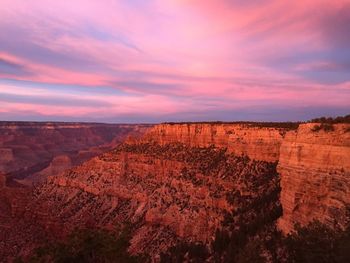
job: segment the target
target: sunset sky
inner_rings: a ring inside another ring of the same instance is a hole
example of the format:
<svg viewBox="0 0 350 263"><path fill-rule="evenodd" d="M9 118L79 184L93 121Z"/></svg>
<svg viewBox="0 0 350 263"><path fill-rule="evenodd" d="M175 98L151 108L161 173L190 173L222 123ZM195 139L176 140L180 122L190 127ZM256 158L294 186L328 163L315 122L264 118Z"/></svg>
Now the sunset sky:
<svg viewBox="0 0 350 263"><path fill-rule="evenodd" d="M126 122L194 121L211 120L253 120L258 121L303 120L324 115L329 116L350 114L350 0L274 0L76 0L63 1L51 0L0 0L0 120L26 120Z"/></svg>

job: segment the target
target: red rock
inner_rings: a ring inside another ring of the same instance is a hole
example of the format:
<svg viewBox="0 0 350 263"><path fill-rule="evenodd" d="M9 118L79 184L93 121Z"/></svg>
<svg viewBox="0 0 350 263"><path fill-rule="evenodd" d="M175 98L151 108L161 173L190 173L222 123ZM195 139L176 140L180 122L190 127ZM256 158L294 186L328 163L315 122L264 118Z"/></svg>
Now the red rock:
<svg viewBox="0 0 350 263"><path fill-rule="evenodd" d="M45 184L35 188L34 195L26 204L19 198L9 209L15 211L14 215L23 214L25 221L16 221L16 231L3 230L13 241L18 243L18 249L10 251L11 243L0 249L7 253L26 253L46 235L61 238L78 226L95 226L108 227L129 222L134 226L130 249L133 253L145 253L156 259L160 252L164 251L181 240L208 244L213 238L217 229L223 228L224 216L234 211L238 213L240 220L253 221L279 207L279 178L275 169L275 162L279 161L278 170L281 175L281 201L284 212L283 216L279 221L280 228L286 232L290 231L296 222L306 224L314 218L329 224L335 217L340 225L345 226L344 216L346 206L350 205L349 154L350 145L348 124L334 125L334 131L311 131L314 124L303 124L295 132L280 128L268 128L238 124L181 124L177 125L163 124L153 128L140 140L130 139L124 144L117 146L115 150L93 158L83 164L56 176L50 176ZM29 246L20 240L32 240L33 246ZM259 204L266 197L267 204ZM274 226L275 220L268 223Z"/></svg>
<svg viewBox="0 0 350 263"><path fill-rule="evenodd" d="M316 124L311 123L300 125L297 131L288 132L281 146L281 153L278 166L278 171L281 175L281 201L283 208L283 216L279 221L279 227L285 232L292 230L295 223L306 225L315 219L332 227L336 221L340 226L344 227L348 224L346 215L347 209L350 205L350 139L349 124L339 124L333 125L335 131L312 131Z"/></svg>

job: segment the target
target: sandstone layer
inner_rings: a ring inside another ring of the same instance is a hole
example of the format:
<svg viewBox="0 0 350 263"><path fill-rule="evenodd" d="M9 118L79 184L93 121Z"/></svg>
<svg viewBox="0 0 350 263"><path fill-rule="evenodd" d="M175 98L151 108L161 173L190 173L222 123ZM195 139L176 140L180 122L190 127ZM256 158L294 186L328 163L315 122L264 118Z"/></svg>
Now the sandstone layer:
<svg viewBox="0 0 350 263"><path fill-rule="evenodd" d="M233 124L221 123L217 124L209 123L195 123L193 124L163 124L155 126L147 135L147 139L156 141L162 145L177 142L183 143L192 147L207 147L211 145L221 148L226 148L229 152L239 156L244 155L252 159L273 162L278 161L279 157L279 152L283 137L288 128L278 126L272 127L256 124Z"/></svg>
<svg viewBox="0 0 350 263"><path fill-rule="evenodd" d="M283 216L279 221L279 226L284 232L288 232L293 229L294 224L298 223L302 225L306 225L312 221L317 220L330 226L338 225L344 227L347 225L349 217L348 210L350 206L350 124L334 124L332 130L317 129L320 125L315 123L301 124L297 130L288 132L281 145L278 167L278 171L281 177L281 201L283 208Z"/></svg>

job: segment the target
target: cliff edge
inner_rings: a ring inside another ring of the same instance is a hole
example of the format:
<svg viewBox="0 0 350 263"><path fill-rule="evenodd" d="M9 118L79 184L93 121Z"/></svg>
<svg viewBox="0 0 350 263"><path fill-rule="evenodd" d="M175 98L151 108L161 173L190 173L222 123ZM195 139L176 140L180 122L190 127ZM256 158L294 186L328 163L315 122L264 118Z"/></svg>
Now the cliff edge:
<svg viewBox="0 0 350 263"><path fill-rule="evenodd" d="M347 223L348 217L347 212L350 205L350 124L335 124L322 127L322 124L312 123L307 124L301 124L297 130L288 132L282 142L280 149L280 156L277 170L280 174L281 178L281 201L283 209L283 215L278 224L281 230L288 232L292 230L295 224L306 225L315 219L330 226L338 225L344 228Z"/></svg>
<svg viewBox="0 0 350 263"><path fill-rule="evenodd" d="M229 152L238 156L245 155L252 159L273 162L278 161L280 148L284 135L290 128L274 126L264 126L256 124L239 124L221 123L217 124L213 123L187 123L183 124L163 124L157 125L146 135L147 139L156 141L161 145L178 142L185 144L191 147L207 147L211 145L220 148L226 148Z"/></svg>

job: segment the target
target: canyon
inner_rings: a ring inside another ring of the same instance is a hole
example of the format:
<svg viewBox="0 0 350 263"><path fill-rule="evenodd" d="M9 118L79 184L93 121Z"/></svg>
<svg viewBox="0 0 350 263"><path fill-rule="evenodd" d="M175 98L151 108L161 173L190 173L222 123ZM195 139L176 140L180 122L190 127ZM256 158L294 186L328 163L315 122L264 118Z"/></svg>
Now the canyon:
<svg viewBox="0 0 350 263"><path fill-rule="evenodd" d="M350 205L350 124L332 124L330 129L325 129L318 123L292 124L282 123L165 123L149 127L141 127L143 137L138 130L135 137L129 137L122 143L114 144L112 150L97 155L57 175L55 168L61 166L65 169L70 166L68 159L59 154L41 172L46 179L32 189L6 186L3 174L1 179L0 248L0 257L10 259L17 255L27 256L49 236L53 239L63 239L77 227L102 227L110 230L117 226L130 225L132 230L129 251L133 254L147 254L151 261L157 262L173 248L183 244L200 244L207 247L214 244L210 250L213 255L221 233L229 232L231 236L244 236L245 242L261 237L268 240L270 233L281 230L285 235L294 230L294 224L306 225L315 219L332 227L336 225L344 229L349 223L348 209ZM3 150L6 157L0 159L4 162L13 158L8 150ZM270 262L273 255L265 253L265 260Z"/></svg>
<svg viewBox="0 0 350 263"><path fill-rule="evenodd" d="M46 178L47 175L56 175L91 158L111 149L130 135L137 136L141 135L150 125L109 124L79 123L35 122L0 122L0 172L6 174L8 184L16 181L28 185Z"/></svg>
<svg viewBox="0 0 350 263"><path fill-rule="evenodd" d="M162 145L175 142L180 142L192 147L206 147L213 145L219 148L223 148L237 156L246 156L254 160L260 160L268 162L278 162L277 170L281 178L281 202L283 209L283 216L279 221L279 228L286 233L290 232L296 223L306 225L312 221L317 220L329 225L339 224L343 229L348 223L347 210L350 204L350 124L333 124L330 131L322 129L317 130L319 123L299 124L296 129L292 125L290 130L283 125L279 127L262 127L256 124L217 125L205 124L182 125L170 124L157 125L147 136L151 140L157 141Z"/></svg>

